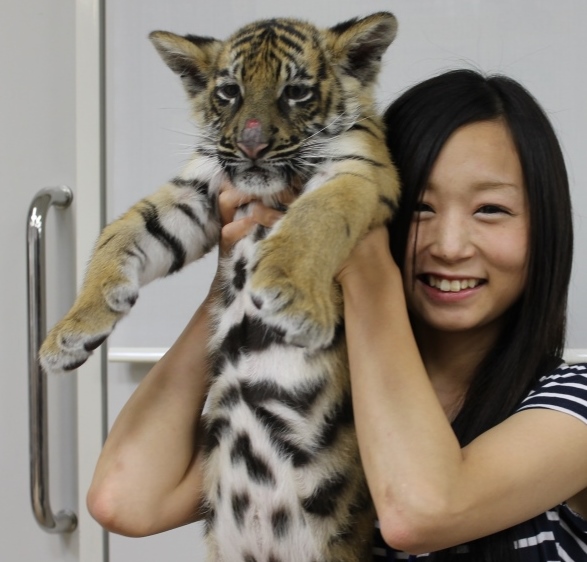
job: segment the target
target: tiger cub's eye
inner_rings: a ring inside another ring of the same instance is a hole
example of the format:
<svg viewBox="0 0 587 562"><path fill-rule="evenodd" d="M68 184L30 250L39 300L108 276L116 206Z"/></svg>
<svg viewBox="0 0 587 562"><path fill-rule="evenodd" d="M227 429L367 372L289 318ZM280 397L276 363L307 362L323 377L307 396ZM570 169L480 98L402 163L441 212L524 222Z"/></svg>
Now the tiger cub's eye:
<svg viewBox="0 0 587 562"><path fill-rule="evenodd" d="M218 96L224 99L228 100L232 100L236 98L240 95L240 88L238 84L234 83L228 83L218 87L216 91Z"/></svg>
<svg viewBox="0 0 587 562"><path fill-rule="evenodd" d="M287 98L292 101L304 101L310 98L313 94L312 90L309 86L301 84L290 84L285 87L283 91L283 95Z"/></svg>

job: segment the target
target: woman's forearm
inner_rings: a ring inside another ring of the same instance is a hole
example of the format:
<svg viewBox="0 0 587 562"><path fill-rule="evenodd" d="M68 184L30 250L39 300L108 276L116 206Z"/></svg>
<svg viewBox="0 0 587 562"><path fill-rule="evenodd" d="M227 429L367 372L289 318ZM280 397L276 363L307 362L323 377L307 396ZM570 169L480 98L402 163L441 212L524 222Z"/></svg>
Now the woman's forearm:
<svg viewBox="0 0 587 562"><path fill-rule="evenodd" d="M206 302L196 313L182 334L163 358L157 363L140 384L120 413L110 432L97 465L91 488L88 494L88 506L93 516L107 529L126 535L141 536L155 533L187 523L198 518L198 506L201 493L201 463L196 446L198 425L206 393L207 366L206 351L209 329L209 316Z"/></svg>
<svg viewBox="0 0 587 562"><path fill-rule="evenodd" d="M401 277L390 257L377 256L377 265L356 268L343 278L345 321L356 424L362 459L386 540L402 548L417 544L421 540L417 536L434 517L434 513L443 513L444 506L437 504L445 500L462 461L461 449L428 378L412 333L404 298Z"/></svg>

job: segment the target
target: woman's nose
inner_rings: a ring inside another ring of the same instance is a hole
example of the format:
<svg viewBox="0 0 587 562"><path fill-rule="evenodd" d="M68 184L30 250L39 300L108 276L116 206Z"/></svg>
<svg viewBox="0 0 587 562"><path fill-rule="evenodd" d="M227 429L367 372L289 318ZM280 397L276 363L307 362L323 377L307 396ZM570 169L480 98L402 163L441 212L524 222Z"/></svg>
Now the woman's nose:
<svg viewBox="0 0 587 562"><path fill-rule="evenodd" d="M435 230L432 234L431 240L429 248L431 254L438 259L451 263L460 261L468 258L472 256L474 249L471 238L471 233L465 221L457 217L445 217L437 222Z"/></svg>

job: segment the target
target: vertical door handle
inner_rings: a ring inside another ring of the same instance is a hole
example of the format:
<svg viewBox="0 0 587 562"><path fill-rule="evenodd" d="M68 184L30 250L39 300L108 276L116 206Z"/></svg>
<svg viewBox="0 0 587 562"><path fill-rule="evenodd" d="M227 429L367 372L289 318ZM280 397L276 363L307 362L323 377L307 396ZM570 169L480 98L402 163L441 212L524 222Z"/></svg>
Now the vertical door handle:
<svg viewBox="0 0 587 562"><path fill-rule="evenodd" d="M74 531L78 523L74 512L64 510L54 514L51 509L49 494L48 440L47 429L47 392L46 375L39 364L38 351L46 335L45 243L44 235L47 212L52 205L63 208L68 207L73 199L73 194L69 187L42 188L35 196L30 206L27 221L27 271L28 305L28 359L29 381L30 482L32 509L38 524L48 533L62 533Z"/></svg>

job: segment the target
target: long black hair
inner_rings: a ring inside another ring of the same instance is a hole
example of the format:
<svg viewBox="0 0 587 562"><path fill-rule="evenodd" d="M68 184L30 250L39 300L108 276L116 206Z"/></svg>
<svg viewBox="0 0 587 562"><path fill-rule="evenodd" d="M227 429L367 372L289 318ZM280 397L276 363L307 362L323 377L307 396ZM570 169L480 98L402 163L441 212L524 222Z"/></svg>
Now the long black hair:
<svg viewBox="0 0 587 562"><path fill-rule="evenodd" d="M457 70L445 73L421 83L402 94L387 110L384 115L389 150L398 168L403 188L399 211L390 227L391 250L399 266L404 266L409 228L434 164L445 142L459 128L475 122L500 120L506 124L513 138L521 164L529 203L530 225L527 284L519 300L508 312L507 322L497 342L476 369L462 407L453 423L453 428L462 446L508 417L541 377L558 364L564 348L567 298L573 250L572 215L567 173L561 149L551 124L536 100L516 81L500 75L486 77L473 70ZM470 559L479 562L516 561L511 530L469 543ZM452 560L452 549L434 554L434 560ZM457 555L454 560L463 560L463 555Z"/></svg>

